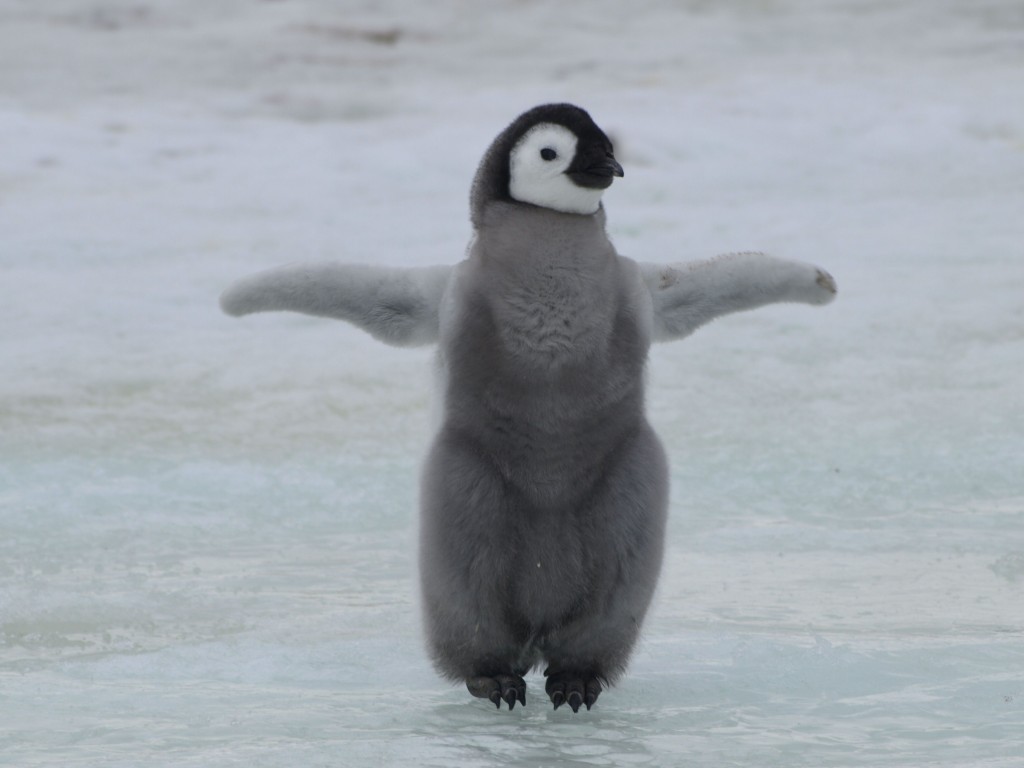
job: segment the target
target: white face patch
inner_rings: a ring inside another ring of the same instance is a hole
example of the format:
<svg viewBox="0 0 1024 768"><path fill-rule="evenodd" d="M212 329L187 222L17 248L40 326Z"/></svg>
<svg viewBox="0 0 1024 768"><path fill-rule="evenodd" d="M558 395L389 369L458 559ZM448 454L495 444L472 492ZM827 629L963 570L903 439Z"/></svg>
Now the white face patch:
<svg viewBox="0 0 1024 768"><path fill-rule="evenodd" d="M591 214L597 211L603 190L578 187L565 173L573 161L578 139L567 127L550 123L542 123L533 127L519 140L510 153L510 182L509 193L513 199L563 212L581 214Z"/></svg>

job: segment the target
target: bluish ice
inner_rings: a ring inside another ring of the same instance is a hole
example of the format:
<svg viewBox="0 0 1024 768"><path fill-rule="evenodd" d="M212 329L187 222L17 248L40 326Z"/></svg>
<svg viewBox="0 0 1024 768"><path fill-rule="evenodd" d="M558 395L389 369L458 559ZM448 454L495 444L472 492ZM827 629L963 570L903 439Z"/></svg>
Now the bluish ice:
<svg viewBox="0 0 1024 768"><path fill-rule="evenodd" d="M0 0L0 751L0 764L14 766L880 766L1024 766L1024 16L1017 0L648 2L437 2ZM612 237L623 254L664 263L753 248L824 265L839 281L839 299L829 307L775 306L722 319L681 342L654 348L649 367L649 412L673 463L671 516L663 578L629 674L588 713L553 712L534 674L525 708L501 712L436 678L421 645L415 572L417 471L431 434L431 350L392 350L337 322L280 314L233 320L218 312L218 292L242 274L303 258L414 265L459 261L470 235L466 197L476 162L494 135L521 110L550 99L579 102L614 136L626 174L605 196Z"/></svg>

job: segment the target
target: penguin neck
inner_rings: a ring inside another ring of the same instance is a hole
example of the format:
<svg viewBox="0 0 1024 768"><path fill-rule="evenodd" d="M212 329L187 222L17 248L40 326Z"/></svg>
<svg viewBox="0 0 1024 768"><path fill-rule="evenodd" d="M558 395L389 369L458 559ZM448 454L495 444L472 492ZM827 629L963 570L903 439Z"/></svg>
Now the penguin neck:
<svg viewBox="0 0 1024 768"><path fill-rule="evenodd" d="M482 225L476 233L478 247L474 249L484 268L496 276L525 286L535 282L548 282L559 277L571 279L604 273L614 261L615 253L605 231L606 216L602 205L594 214L572 214L523 203L497 201L487 207Z"/></svg>
<svg viewBox="0 0 1024 768"><path fill-rule="evenodd" d="M568 214L517 203L491 205L470 254L482 295L486 297L503 347L532 378L559 375L568 366L578 366L604 354L619 306L618 257L605 232L603 210L591 215Z"/></svg>

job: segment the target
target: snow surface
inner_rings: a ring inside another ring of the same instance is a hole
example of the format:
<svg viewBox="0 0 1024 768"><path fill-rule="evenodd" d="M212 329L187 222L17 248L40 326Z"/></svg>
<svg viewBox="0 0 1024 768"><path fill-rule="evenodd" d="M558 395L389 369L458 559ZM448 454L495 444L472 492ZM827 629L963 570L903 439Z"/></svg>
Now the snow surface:
<svg viewBox="0 0 1024 768"><path fill-rule="evenodd" d="M0 664L0 764L15 766L1024 766L1024 16L1020 0L580 2L148 0L0 0ZM664 577L629 675L588 714L551 710L534 675L526 708L500 712L435 678L420 643L414 563L417 465L429 438L430 350L393 350L340 323L282 314L234 320L219 313L217 294L240 275L300 258L416 265L459 261L468 239L467 188L483 148L521 110L550 99L580 102L616 138L626 174L604 197L619 250L648 262L682 260L753 248L824 265L839 281L839 299L830 307L778 306L721 320L685 341L655 348L650 366L650 415L672 459L673 503Z"/></svg>

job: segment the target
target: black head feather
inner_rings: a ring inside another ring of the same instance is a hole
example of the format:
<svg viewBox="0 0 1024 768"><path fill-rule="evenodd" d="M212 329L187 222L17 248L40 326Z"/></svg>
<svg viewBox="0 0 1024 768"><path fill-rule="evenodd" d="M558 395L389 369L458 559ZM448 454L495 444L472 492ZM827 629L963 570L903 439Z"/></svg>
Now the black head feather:
<svg viewBox="0 0 1024 768"><path fill-rule="evenodd" d="M482 222L483 210L487 203L495 200L510 201L509 186L510 181L509 160L512 149L521 138L534 126L543 123L552 123L566 127L577 136L579 147L588 149L591 155L611 156L612 147L611 142L586 111L574 105L566 103L539 105L520 115L492 142L478 167L471 189L471 219L475 228ZM580 163L586 162L585 157Z"/></svg>

